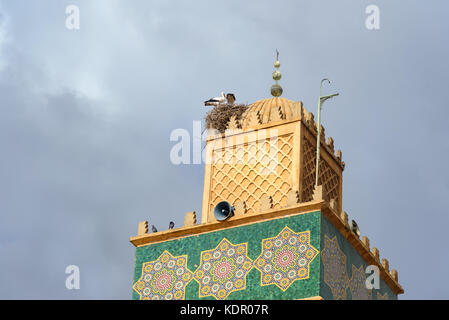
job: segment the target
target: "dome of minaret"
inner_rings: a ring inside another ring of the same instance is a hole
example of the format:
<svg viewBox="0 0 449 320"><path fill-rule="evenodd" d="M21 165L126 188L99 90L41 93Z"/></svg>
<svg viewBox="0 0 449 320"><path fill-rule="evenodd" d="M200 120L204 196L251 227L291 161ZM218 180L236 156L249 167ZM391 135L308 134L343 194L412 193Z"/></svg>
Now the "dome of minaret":
<svg viewBox="0 0 449 320"><path fill-rule="evenodd" d="M240 121L242 129L256 126L262 124L266 124L272 122L295 119L301 116L301 111L303 107L301 101L296 102L285 98L277 97L271 97L273 98L264 99L257 101L250 105L243 115Z"/></svg>

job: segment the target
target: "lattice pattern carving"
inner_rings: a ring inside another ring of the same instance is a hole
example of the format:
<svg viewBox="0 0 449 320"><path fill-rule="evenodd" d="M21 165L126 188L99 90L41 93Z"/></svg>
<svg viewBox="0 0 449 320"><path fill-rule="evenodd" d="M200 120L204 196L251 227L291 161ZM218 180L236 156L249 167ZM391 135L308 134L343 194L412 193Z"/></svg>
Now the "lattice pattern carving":
<svg viewBox="0 0 449 320"><path fill-rule="evenodd" d="M260 212L262 199L266 197L272 197L273 204L274 209L286 206L287 200L287 194L292 188L291 183L293 148L293 135L291 134L271 139L266 139L262 141L241 145L233 146L220 150L215 150L213 155L212 172L211 191L209 206L209 213L218 202L225 200L231 203L235 203L239 201L244 201L247 209L247 213L255 213Z"/></svg>
<svg viewBox="0 0 449 320"><path fill-rule="evenodd" d="M315 183L316 153L316 147L306 138L304 138L303 148L304 156L303 161L304 161L302 177L302 192L301 201L304 202L311 201L313 198L314 187ZM339 196L339 183L340 183L338 174L332 169L326 161L321 158L320 161L320 167L318 183L323 186L323 197L326 201L330 201L331 199L335 199L338 205Z"/></svg>
<svg viewBox="0 0 449 320"><path fill-rule="evenodd" d="M339 177L329 165L326 161L320 159L320 165L319 184L323 186L324 190L324 199L330 202L331 199L335 199L336 203L338 203L339 189Z"/></svg>
<svg viewBox="0 0 449 320"><path fill-rule="evenodd" d="M301 201L304 202L311 201L313 198L315 179L316 148L304 137L303 148L303 164L302 169L303 167L302 178L302 190Z"/></svg>

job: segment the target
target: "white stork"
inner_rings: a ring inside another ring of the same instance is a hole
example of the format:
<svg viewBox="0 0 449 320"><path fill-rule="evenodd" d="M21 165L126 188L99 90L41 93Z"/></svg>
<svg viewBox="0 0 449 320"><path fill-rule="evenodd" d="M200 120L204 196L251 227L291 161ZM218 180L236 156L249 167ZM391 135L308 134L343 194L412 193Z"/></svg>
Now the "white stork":
<svg viewBox="0 0 449 320"><path fill-rule="evenodd" d="M204 102L205 106L215 106L220 104L226 101L226 96L225 98L224 92L221 92L221 96L212 98Z"/></svg>
<svg viewBox="0 0 449 320"><path fill-rule="evenodd" d="M236 99L234 94L232 93L228 93L226 96L227 102L228 104L233 105Z"/></svg>

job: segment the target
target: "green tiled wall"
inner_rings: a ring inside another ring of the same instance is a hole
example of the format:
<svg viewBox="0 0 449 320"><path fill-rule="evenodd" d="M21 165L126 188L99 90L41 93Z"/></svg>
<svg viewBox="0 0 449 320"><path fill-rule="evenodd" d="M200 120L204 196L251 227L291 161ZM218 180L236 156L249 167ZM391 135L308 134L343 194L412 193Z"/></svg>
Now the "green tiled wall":
<svg viewBox="0 0 449 320"><path fill-rule="evenodd" d="M200 263L201 251L215 248L223 238L227 238L232 244L248 243L248 255L253 261L260 255L262 239L277 236L286 225L295 232L301 232L309 230L311 235L311 245L319 250L320 246L320 239L321 213L318 211L310 213L299 215L227 229L149 245L136 248L134 283L141 276L142 268L142 263L155 260L166 250L173 255L188 255L187 267L194 273ZM261 286L261 274L255 267L248 273L246 289L234 292L229 295L227 299L299 299L319 295L320 255L318 254L310 264L309 278L296 281L284 292L275 285ZM186 287L186 299L199 299L199 286L196 280L192 280ZM138 299L139 295L133 290L132 299ZM214 299L212 296L206 299Z"/></svg>
<svg viewBox="0 0 449 320"><path fill-rule="evenodd" d="M268 238L277 236L286 225L295 232L310 231L312 246L319 250L319 253L310 264L310 275L308 279L296 281L284 292L275 285L261 286L261 273L255 267L248 273L246 289L234 292L229 295L227 299L298 299L320 295L325 299L333 299L332 292L324 281L324 273L321 258L321 253L323 249L325 235L332 239L336 235L340 248L347 256L347 273L350 279L352 275L352 266L366 268L367 264L364 260L352 246L326 218L319 211L282 218L188 237L145 246L136 248L134 283L138 280L142 272L142 263L155 260L166 250L175 256L182 255L188 255L187 266L190 271L195 272L200 263L201 251L208 250L215 248L223 238L227 238L232 244L248 243L248 256L254 261L260 255L262 240ZM199 298L199 284L193 278L186 287L186 299L214 299L213 297ZM391 290L381 279L379 290L373 290L372 298L377 299L377 292L383 294L387 293L390 299L398 299ZM139 295L133 290L132 299L139 299ZM346 298L351 299L351 293L348 287L346 293Z"/></svg>

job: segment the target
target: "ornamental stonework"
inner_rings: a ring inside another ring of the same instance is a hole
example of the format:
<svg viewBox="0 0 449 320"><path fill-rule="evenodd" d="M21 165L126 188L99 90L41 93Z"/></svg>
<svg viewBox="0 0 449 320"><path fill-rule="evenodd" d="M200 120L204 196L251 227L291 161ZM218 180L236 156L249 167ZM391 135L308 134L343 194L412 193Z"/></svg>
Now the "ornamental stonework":
<svg viewBox="0 0 449 320"><path fill-rule="evenodd" d="M293 282L309 278L310 264L317 255L319 251L310 244L310 231L296 233L286 226L276 237L264 239L262 241L262 252L255 262L255 266L261 273L261 286L275 285L283 291L287 290Z"/></svg>
<svg viewBox="0 0 449 320"><path fill-rule="evenodd" d="M139 294L140 299L147 300L183 300L185 297L185 287L193 279L193 274L187 267L187 255L175 256L171 255L168 251L164 251L156 260L144 263L142 266L142 275L136 282L132 288Z"/></svg>
<svg viewBox="0 0 449 320"><path fill-rule="evenodd" d="M202 251L200 264L194 275L195 280L199 283L199 298L203 297L212 296L216 299L221 300L226 299L232 292L246 289L246 276L253 266L253 261L247 255L247 243L243 243L234 245L225 238L223 238L216 248L210 250Z"/></svg>
<svg viewBox="0 0 449 320"><path fill-rule="evenodd" d="M214 151L214 159L212 163L211 194L208 211L212 211L216 205L224 199L231 203L241 202L246 204L248 214L261 212L261 203L263 198L271 196L273 200L273 209L279 209L287 205L287 195L292 186L290 181L294 167L293 162L293 135L280 136L275 139L253 142L246 144Z"/></svg>

